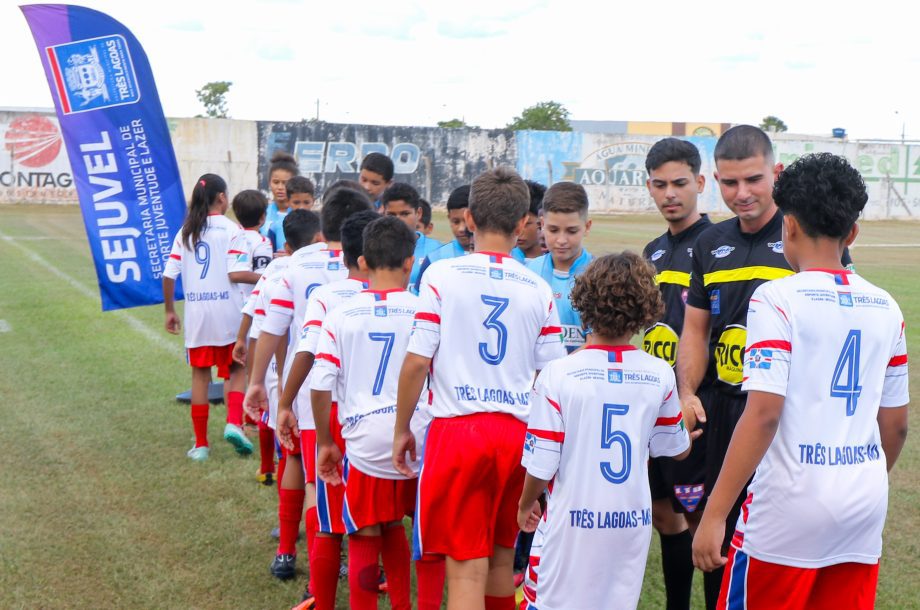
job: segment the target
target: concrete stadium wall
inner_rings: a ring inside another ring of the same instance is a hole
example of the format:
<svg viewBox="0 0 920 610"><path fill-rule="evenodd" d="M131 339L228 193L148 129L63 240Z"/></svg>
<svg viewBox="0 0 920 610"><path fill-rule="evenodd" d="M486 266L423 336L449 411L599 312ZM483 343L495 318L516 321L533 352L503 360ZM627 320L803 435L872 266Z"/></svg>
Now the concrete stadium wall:
<svg viewBox="0 0 920 610"><path fill-rule="evenodd" d="M645 154L660 136L574 132L521 131L353 125L306 122L297 123L184 118L168 120L186 194L200 174L214 172L226 177L232 193L247 188L267 189L269 159L275 150L285 150L295 155L303 174L312 178L321 191L337 179L356 179L361 157L376 150L394 158L397 179L411 183L433 204L443 204L452 188L468 182L480 172L500 164L512 164L524 176L547 184L571 179L587 187L594 211L617 213L655 212L654 205L645 188ZM56 116L49 111L0 111L0 203L76 204L77 200L72 174ZM804 153L825 151L846 156L861 172L870 190L866 218L920 218L920 145L891 142L861 142L778 134L773 137L777 160L787 165ZM715 136L686 136L700 149L707 183L700 200L702 211L726 211L712 176Z"/></svg>

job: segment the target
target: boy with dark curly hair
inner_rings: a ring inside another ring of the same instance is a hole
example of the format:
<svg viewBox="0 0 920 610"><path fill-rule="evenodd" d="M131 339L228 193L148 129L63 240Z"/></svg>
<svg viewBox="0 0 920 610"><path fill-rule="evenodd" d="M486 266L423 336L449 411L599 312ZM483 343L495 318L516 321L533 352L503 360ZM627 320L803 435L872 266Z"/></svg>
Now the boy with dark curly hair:
<svg viewBox="0 0 920 610"><path fill-rule="evenodd" d="M690 452L690 438L684 426L671 366L629 344L632 337L661 318L664 308L652 265L632 252L598 258L576 280L570 298L590 331L585 348L548 364L536 379L522 461L527 473L518 509L518 524L524 531L536 531L524 593L529 607L549 610L568 608L635 608L640 596L651 534L651 503L647 469L649 455L683 459ZM537 501L546 489L545 504Z"/></svg>
<svg viewBox="0 0 920 610"><path fill-rule="evenodd" d="M888 474L897 459L907 437L908 370L903 315L891 295L843 267L841 256L858 234L857 220L867 201L866 187L858 171L842 157L824 153L801 157L778 177L772 195L783 216L784 256L796 274L760 285L750 298L742 390L747 391L747 404L737 426L693 543L694 564L707 572L725 566L717 607L757 609L874 608L888 493ZM727 559L721 554L722 539L731 506L753 473Z"/></svg>

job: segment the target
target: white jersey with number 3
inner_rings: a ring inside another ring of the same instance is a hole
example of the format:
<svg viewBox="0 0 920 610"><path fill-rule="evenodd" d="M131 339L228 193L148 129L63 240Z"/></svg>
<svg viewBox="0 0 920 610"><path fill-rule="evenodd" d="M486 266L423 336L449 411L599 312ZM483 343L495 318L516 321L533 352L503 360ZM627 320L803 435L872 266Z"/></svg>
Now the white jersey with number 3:
<svg viewBox="0 0 920 610"><path fill-rule="evenodd" d="M816 568L846 562L875 564L880 556L888 493L888 479L877 419L879 408L904 406L908 403L906 342L902 313L892 296L851 272L810 270L760 286L750 301L743 389L785 396L784 404L776 434L754 476L733 543L750 556L766 562L805 568Z"/></svg>
<svg viewBox="0 0 920 610"><path fill-rule="evenodd" d="M423 274L419 293L420 303L408 351L432 359L433 417L445 418L488 412L508 413L526 422L530 409L530 394L534 373L553 360L564 356L560 322L554 307L552 291L545 281L507 254L478 252L464 257L435 261Z"/></svg>
<svg viewBox="0 0 920 610"><path fill-rule="evenodd" d="M541 610L596 610L602 608L635 608L641 591L651 534L651 501L647 467L648 457L676 456L688 449L690 440L683 424L673 371L667 363L631 346L591 346L549 364L536 380L522 463L531 476L549 481L546 512L538 527L524 591L529 602Z"/></svg>
<svg viewBox="0 0 920 610"><path fill-rule="evenodd" d="M242 232L241 228L223 215L214 214L207 216L207 222L194 248L189 248L182 238L181 230L176 236L164 272L164 277L175 279L181 274L185 296L184 323L185 347L190 348L205 346L224 346L234 343L241 318L242 296L238 290L229 280L227 266L227 254L230 242Z"/></svg>
<svg viewBox="0 0 920 610"><path fill-rule="evenodd" d="M393 430L396 422L396 404L398 381L419 299L405 290L378 291L368 290L356 295L330 313L323 325L312 376L311 389L334 392L339 398L338 414L349 462L364 474L385 479L401 479L405 477L395 470L392 461ZM424 433L430 418L423 392L411 424L417 447L421 447ZM419 465L409 464L415 471Z"/></svg>

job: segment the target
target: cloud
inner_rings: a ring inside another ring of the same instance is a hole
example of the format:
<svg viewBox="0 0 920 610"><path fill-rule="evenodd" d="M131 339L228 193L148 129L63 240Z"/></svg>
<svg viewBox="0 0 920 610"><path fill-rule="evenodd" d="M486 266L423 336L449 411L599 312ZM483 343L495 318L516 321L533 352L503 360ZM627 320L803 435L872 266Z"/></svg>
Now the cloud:
<svg viewBox="0 0 920 610"><path fill-rule="evenodd" d="M183 32L203 32L205 29L203 22L196 20L182 20L167 23L164 25L164 29Z"/></svg>
<svg viewBox="0 0 920 610"><path fill-rule="evenodd" d="M292 49L285 45L262 45L257 48L257 55L259 59L263 59L267 61L290 61L294 59L294 53Z"/></svg>

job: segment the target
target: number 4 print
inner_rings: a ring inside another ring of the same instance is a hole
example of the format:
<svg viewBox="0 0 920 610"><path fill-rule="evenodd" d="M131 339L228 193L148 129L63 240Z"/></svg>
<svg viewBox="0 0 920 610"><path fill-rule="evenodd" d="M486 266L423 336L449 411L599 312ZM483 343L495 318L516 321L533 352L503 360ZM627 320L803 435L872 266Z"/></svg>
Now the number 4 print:
<svg viewBox="0 0 920 610"><path fill-rule="evenodd" d="M845 340L843 347L836 363L830 390L830 397L846 398L846 416L854 416L862 388L859 384L859 374L861 331L857 330L850 330Z"/></svg>

